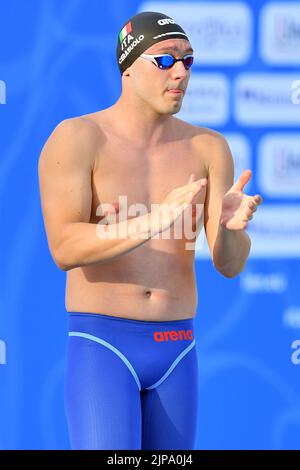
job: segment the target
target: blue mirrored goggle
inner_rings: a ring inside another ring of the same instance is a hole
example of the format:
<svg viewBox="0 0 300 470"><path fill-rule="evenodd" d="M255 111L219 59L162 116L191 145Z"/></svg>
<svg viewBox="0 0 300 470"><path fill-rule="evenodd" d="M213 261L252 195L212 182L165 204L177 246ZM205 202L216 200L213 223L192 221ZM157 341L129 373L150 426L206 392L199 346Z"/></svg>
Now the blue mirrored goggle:
<svg viewBox="0 0 300 470"><path fill-rule="evenodd" d="M140 58L141 57L142 57L153 62L157 67L164 70L167 69L171 68L175 63L175 62L182 61L186 70L190 68L193 63L194 58L192 54L186 55L181 59L175 59L172 55L168 54L157 55L141 54Z"/></svg>

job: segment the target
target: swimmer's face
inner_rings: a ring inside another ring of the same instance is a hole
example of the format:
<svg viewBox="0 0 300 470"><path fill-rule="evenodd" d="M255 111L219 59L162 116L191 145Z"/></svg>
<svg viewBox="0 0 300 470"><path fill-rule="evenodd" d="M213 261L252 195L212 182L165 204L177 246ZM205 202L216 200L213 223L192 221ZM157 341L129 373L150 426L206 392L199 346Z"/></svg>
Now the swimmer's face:
<svg viewBox="0 0 300 470"><path fill-rule="evenodd" d="M191 69L186 70L182 62L176 62L171 68L164 70L159 68L149 60L140 57L126 70L130 72L131 79L131 83L134 93L156 111L161 114L174 114L180 111L185 93L188 85ZM183 58L185 55L194 53L188 40L184 39L170 39L154 44L143 53L153 55L170 54L177 58ZM173 93L168 90L173 88L178 88L182 90L182 93Z"/></svg>

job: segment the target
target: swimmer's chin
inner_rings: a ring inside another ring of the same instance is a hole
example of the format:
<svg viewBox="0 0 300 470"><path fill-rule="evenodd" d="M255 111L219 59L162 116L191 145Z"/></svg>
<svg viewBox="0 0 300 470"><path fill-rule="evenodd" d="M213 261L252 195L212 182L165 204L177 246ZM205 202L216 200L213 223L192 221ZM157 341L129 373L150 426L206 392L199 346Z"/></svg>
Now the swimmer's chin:
<svg viewBox="0 0 300 470"><path fill-rule="evenodd" d="M178 113L179 111L180 113L181 107L174 110L173 108L173 110L159 111L159 114L163 116L163 115L165 116L170 115L170 116Z"/></svg>
<svg viewBox="0 0 300 470"><path fill-rule="evenodd" d="M183 102L181 101L176 103L175 107L174 104L170 106L169 104L165 110L159 110L160 114L165 115L172 115L177 113L180 112Z"/></svg>
<svg viewBox="0 0 300 470"><path fill-rule="evenodd" d="M174 108L173 106L172 109L171 109L165 114L173 115L178 113L179 112L180 112L182 105L182 104L179 105Z"/></svg>

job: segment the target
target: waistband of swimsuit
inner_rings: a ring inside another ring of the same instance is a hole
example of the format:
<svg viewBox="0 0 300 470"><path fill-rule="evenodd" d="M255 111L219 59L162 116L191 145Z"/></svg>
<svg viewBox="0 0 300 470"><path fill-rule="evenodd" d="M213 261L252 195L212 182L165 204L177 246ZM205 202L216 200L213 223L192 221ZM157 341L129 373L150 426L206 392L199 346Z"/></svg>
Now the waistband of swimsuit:
<svg viewBox="0 0 300 470"><path fill-rule="evenodd" d="M175 320L159 321L151 321L132 319L111 315L94 313L76 312L68 312L70 317L79 317L83 318L85 317L89 318L92 317L109 321L114 321L126 323L131 324L148 325L165 326L178 326L183 325L188 326L193 326L194 322L194 318L188 318Z"/></svg>

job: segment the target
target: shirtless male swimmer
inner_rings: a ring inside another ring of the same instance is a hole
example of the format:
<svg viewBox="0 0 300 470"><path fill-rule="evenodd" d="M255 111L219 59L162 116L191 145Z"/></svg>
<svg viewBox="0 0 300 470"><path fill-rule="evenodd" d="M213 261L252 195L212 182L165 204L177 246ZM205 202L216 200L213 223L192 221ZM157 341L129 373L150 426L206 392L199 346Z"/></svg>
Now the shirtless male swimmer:
<svg viewBox="0 0 300 470"><path fill-rule="evenodd" d="M104 110L62 121L54 130L43 148L39 162L41 201L49 248L58 267L67 272L66 307L69 318L69 331L65 380L65 407L72 449L195 449L198 403L198 369L193 317L198 303L194 269L195 249L186 249L191 238L174 236L174 226L188 211L194 225L200 220L196 207L203 207L203 223L214 267L227 278L235 277L244 269L250 250L250 240L245 228L262 200L261 195L249 196L242 191L252 172L246 169L233 184L233 160L225 138L214 130L189 124L173 116L180 111L190 77L193 51L185 31L171 18L158 12L143 12L126 21L120 31L117 47L117 58L122 80L122 94L114 105ZM122 219L123 201L126 197L128 212ZM148 212L128 211L143 205ZM173 208L167 219L163 207ZM119 231L111 229L125 229L125 237Z"/></svg>

